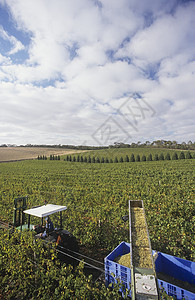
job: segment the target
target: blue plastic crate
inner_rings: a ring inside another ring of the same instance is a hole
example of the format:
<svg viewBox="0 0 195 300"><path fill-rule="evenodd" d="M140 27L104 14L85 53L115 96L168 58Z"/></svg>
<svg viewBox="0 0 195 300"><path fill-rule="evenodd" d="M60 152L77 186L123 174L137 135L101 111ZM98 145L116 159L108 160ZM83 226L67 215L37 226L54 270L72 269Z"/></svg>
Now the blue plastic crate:
<svg viewBox="0 0 195 300"><path fill-rule="evenodd" d="M111 283L116 283L118 277L123 284L125 289L130 289L131 283L131 269L114 262L114 259L118 257L119 256L124 255L130 252L130 247L128 243L123 242L115 248L105 259L105 277L106 285L110 284Z"/></svg>
<svg viewBox="0 0 195 300"><path fill-rule="evenodd" d="M195 286L195 263L188 260L186 260L173 256L163 253L159 252L158 257L155 263L155 266L156 272L164 273L165 274L179 280L185 281ZM160 287L164 288L164 289L168 295L175 297L177 299L182 299L184 298L188 300L195 300L195 294L179 287L177 285L158 279L159 288Z"/></svg>
<svg viewBox="0 0 195 300"><path fill-rule="evenodd" d="M191 284L195 284L195 263L187 260L181 259L177 257L158 252L158 257L155 263L156 272L161 272L180 280L185 281ZM115 283L117 278L119 278L127 289L130 289L131 285L131 269L123 266L115 262L114 263L114 259L120 255L126 254L130 252L130 243L123 242L117 246L105 259L105 276L106 284ZM159 279L158 280L159 287L162 287L168 295L172 296L179 300L185 299L190 300L195 300L195 293L190 292L175 285Z"/></svg>

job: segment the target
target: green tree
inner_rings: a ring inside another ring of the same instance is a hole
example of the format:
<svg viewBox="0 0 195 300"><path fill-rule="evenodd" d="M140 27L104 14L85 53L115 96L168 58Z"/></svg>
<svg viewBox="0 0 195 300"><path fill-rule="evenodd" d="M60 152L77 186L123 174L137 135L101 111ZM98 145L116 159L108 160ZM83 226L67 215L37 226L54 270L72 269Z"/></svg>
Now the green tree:
<svg viewBox="0 0 195 300"><path fill-rule="evenodd" d="M130 162L135 162L135 158L133 152L130 157Z"/></svg>
<svg viewBox="0 0 195 300"><path fill-rule="evenodd" d="M159 159L158 154L155 154L154 157L154 161L158 161Z"/></svg>
<svg viewBox="0 0 195 300"><path fill-rule="evenodd" d="M104 163L104 157L101 158L101 163Z"/></svg>
<svg viewBox="0 0 195 300"><path fill-rule="evenodd" d="M113 159L111 157L110 159L110 163L113 163Z"/></svg>
<svg viewBox="0 0 195 300"><path fill-rule="evenodd" d="M76 158L77 157L73 156L73 162L76 162Z"/></svg>
<svg viewBox="0 0 195 300"><path fill-rule="evenodd" d="M72 161L72 158L70 154L69 159L69 161Z"/></svg>
<svg viewBox="0 0 195 300"><path fill-rule="evenodd" d="M80 156L78 154L77 158L77 162L80 162Z"/></svg>
<svg viewBox="0 0 195 300"><path fill-rule="evenodd" d="M192 156L190 152L188 151L186 154L186 159L192 159Z"/></svg>
<svg viewBox="0 0 195 300"><path fill-rule="evenodd" d="M92 163L95 163L95 156L93 156L92 159Z"/></svg>
<svg viewBox="0 0 195 300"><path fill-rule="evenodd" d="M180 159L185 159L185 155L183 151L181 153L180 151L179 158Z"/></svg>
<svg viewBox="0 0 195 300"><path fill-rule="evenodd" d="M105 163L109 163L109 160L106 156Z"/></svg>
<svg viewBox="0 0 195 300"><path fill-rule="evenodd" d="M88 163L91 163L91 157L89 155L88 159Z"/></svg>
<svg viewBox="0 0 195 300"><path fill-rule="evenodd" d="M166 153L165 160L170 160L171 158L169 153Z"/></svg>
<svg viewBox="0 0 195 300"><path fill-rule="evenodd" d="M178 156L176 152L174 152L172 156L172 160L178 160Z"/></svg>
<svg viewBox="0 0 195 300"><path fill-rule="evenodd" d="M146 156L144 155L142 155L142 161L146 161Z"/></svg>
<svg viewBox="0 0 195 300"><path fill-rule="evenodd" d="M125 160L125 162L129 162L129 157L130 156L126 155Z"/></svg>
<svg viewBox="0 0 195 300"><path fill-rule="evenodd" d="M150 153L147 158L147 161L152 161L152 154Z"/></svg>
<svg viewBox="0 0 195 300"><path fill-rule="evenodd" d="M138 155L140 154L136 155L136 162L140 162L140 155Z"/></svg>
<svg viewBox="0 0 195 300"><path fill-rule="evenodd" d="M50 156L50 160L52 160L52 153ZM67 160L68 160L68 159L67 158Z"/></svg>
<svg viewBox="0 0 195 300"><path fill-rule="evenodd" d="M87 163L87 157L85 155L84 160L84 162Z"/></svg>
<svg viewBox="0 0 195 300"><path fill-rule="evenodd" d="M116 157L115 156L114 163L118 163L118 158Z"/></svg>
<svg viewBox="0 0 195 300"><path fill-rule="evenodd" d="M98 163L100 163L100 160L98 156L96 159L97 164Z"/></svg>
<svg viewBox="0 0 195 300"><path fill-rule="evenodd" d="M60 160L60 155L58 155L57 159Z"/></svg>
<svg viewBox="0 0 195 300"><path fill-rule="evenodd" d="M164 156L163 153L160 153L159 158L159 160L164 160Z"/></svg>
<svg viewBox="0 0 195 300"><path fill-rule="evenodd" d="M81 156L80 159L81 162L83 162L83 156Z"/></svg>
<svg viewBox="0 0 195 300"><path fill-rule="evenodd" d="M122 163L123 161L123 157L120 157L119 162Z"/></svg>

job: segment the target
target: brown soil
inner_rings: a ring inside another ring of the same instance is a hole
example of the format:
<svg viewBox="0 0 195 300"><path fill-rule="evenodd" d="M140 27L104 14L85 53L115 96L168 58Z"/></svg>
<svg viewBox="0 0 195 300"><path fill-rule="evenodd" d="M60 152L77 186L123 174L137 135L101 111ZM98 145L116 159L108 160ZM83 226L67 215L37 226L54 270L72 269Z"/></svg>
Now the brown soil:
<svg viewBox="0 0 195 300"><path fill-rule="evenodd" d="M57 148L36 147L0 147L0 162L18 161L19 160L33 159L37 158L39 154L39 156L44 155L48 157L48 159L51 154L54 155L66 155L75 153L84 152L85 151L77 150L73 150Z"/></svg>

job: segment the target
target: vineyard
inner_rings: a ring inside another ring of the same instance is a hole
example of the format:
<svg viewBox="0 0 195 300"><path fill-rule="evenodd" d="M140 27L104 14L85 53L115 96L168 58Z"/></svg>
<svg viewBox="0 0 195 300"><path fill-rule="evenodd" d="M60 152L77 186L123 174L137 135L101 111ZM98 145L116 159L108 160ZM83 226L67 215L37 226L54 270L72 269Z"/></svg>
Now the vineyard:
<svg viewBox="0 0 195 300"><path fill-rule="evenodd" d="M151 242L153 249L183 258L193 260L195 242L194 237L195 209L194 201L195 159L168 160L136 162L132 163L128 162L108 164L85 164L78 162L63 161L65 157L59 161L39 160L5 163L0 165L0 220L12 222L13 208L13 198L27 195L29 208L35 205L44 204L44 199L49 203L65 205L68 207L63 220L64 227L75 235L81 246L85 248L87 254L99 260L104 257L122 241L129 241L128 224L123 222L121 217L128 214L128 199L143 199ZM118 153L104 149L102 156L112 157L130 154L143 154L144 150L136 149L127 150L117 149ZM101 156L101 150L96 154L91 151L90 155ZM154 149L155 153L161 154L161 150ZM54 225L60 220L55 216ZM147 149L148 153L144 154L147 156L151 149ZM162 150L165 155L167 150Z"/></svg>

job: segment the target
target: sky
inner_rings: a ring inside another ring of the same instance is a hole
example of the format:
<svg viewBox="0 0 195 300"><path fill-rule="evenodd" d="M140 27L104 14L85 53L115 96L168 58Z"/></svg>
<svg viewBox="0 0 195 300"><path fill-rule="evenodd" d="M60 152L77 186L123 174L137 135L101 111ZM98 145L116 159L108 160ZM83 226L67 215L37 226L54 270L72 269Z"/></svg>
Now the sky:
<svg viewBox="0 0 195 300"><path fill-rule="evenodd" d="M119 142L131 143L141 141L168 140L180 142L194 141L195 133L195 15L195 1L168 0L58 0L0 0L0 144L33 144L112 145Z"/></svg>

